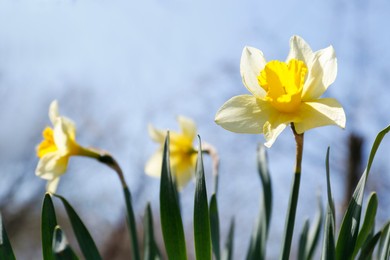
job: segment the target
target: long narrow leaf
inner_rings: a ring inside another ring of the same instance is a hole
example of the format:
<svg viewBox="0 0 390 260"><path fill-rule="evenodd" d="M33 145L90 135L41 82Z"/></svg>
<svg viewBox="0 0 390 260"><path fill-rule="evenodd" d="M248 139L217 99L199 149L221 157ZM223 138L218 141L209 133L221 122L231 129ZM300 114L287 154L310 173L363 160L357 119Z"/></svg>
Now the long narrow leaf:
<svg viewBox="0 0 390 260"><path fill-rule="evenodd" d="M75 235L81 250L84 256L87 260L91 259L96 260L102 259L97 248L95 243L86 227L78 215L73 208L66 199L58 195L53 195L61 200L64 206L72 226Z"/></svg>
<svg viewBox="0 0 390 260"><path fill-rule="evenodd" d="M141 259L140 258L138 242L136 224L134 213L132 205L132 199L130 191L128 187L127 186L123 188L125 199L127 214L128 227L130 235L131 246L132 248L131 249L132 259L137 260Z"/></svg>
<svg viewBox="0 0 390 260"><path fill-rule="evenodd" d="M144 260L152 260L161 259L161 256L158 248L155 241L154 234L153 221L153 217L151 209L149 202L145 210L144 225Z"/></svg>
<svg viewBox="0 0 390 260"><path fill-rule="evenodd" d="M0 211L0 259L15 260L15 256L8 237L7 233L5 229L4 224L2 220L2 215Z"/></svg>
<svg viewBox="0 0 390 260"><path fill-rule="evenodd" d="M376 245L378 242L381 236L382 231L380 231L376 234L364 244L361 250L358 260L364 260L371 259L371 257Z"/></svg>
<svg viewBox="0 0 390 260"><path fill-rule="evenodd" d="M335 241L334 232L335 226L333 212L329 204L327 207L327 214L325 219L324 234L322 250L321 260L334 260L336 256L335 247Z"/></svg>
<svg viewBox="0 0 390 260"><path fill-rule="evenodd" d="M272 191L272 186L271 179L269 171L268 166L267 156L265 147L263 145L259 145L258 148L257 153L257 157L258 173L259 173L262 184L264 206L265 218L266 222L265 223L266 234L268 234L269 227L272 213L272 200L273 196Z"/></svg>
<svg viewBox="0 0 390 260"><path fill-rule="evenodd" d="M369 198L365 216L361 229L359 232L354 252L353 257L354 259L361 248L371 232L374 226L376 213L377 211L378 203L378 199L376 193L371 193Z"/></svg>
<svg viewBox="0 0 390 260"><path fill-rule="evenodd" d="M174 180L173 180L170 168L169 151L169 132L166 138L164 147L161 177L160 184L160 214L163 236L166 250L169 259L181 260L187 259L184 233L182 221Z"/></svg>
<svg viewBox="0 0 390 260"><path fill-rule="evenodd" d="M56 260L77 260L79 259L70 246L67 240L65 235L62 230L59 226L56 226L53 236L53 252Z"/></svg>
<svg viewBox="0 0 390 260"><path fill-rule="evenodd" d="M306 221L305 221L300 235L298 251L298 260L305 260L305 252L308 238L309 226L310 226L309 221L307 218Z"/></svg>
<svg viewBox="0 0 390 260"><path fill-rule="evenodd" d="M195 247L196 259L203 260L211 260L212 256L211 244L210 221L209 217L208 202L206 186L205 182L203 161L202 154L201 140L198 135L199 141L199 146L197 162L195 174L196 176L196 183L194 205L194 235Z"/></svg>
<svg viewBox="0 0 390 260"><path fill-rule="evenodd" d="M216 260L220 260L221 256L220 249L220 233L219 220L218 205L217 200L215 192L211 197L210 202L210 208L209 212L210 216L210 223L211 237L213 254L214 254Z"/></svg>
<svg viewBox="0 0 390 260"><path fill-rule="evenodd" d="M269 229L272 211L272 190L271 179L270 174L268 168L268 164L266 150L263 145L259 145L257 151L257 165L258 171L262 186L262 192L260 198L261 201L260 206L260 211L256 221L255 227L253 230L250 241L246 259L249 260L260 260L265 259L266 251L266 245Z"/></svg>
<svg viewBox="0 0 390 260"><path fill-rule="evenodd" d="M41 231L42 247L43 259L46 260L51 260L55 259L54 256L52 248L53 235L55 227L56 227L57 223L55 211L51 197L50 193L46 193L44 197L43 206L42 205L41 226Z"/></svg>
<svg viewBox="0 0 390 260"><path fill-rule="evenodd" d="M390 223L387 223L382 230L382 233L379 246L378 253L378 259L381 260L388 260L390 256Z"/></svg>
<svg viewBox="0 0 390 260"><path fill-rule="evenodd" d="M222 255L222 260L232 260L233 258L234 240L234 227L235 229L234 219L232 219L230 225L229 231L225 245Z"/></svg>
<svg viewBox="0 0 390 260"><path fill-rule="evenodd" d="M305 259L312 259L320 237L321 227L323 220L323 209L320 195L318 198L318 209L314 219L313 224L310 229L308 235L305 251Z"/></svg>
<svg viewBox="0 0 390 260"><path fill-rule="evenodd" d="M324 233L322 249L321 260L334 260L335 258L335 211L332 194L331 190L330 177L329 156L330 152L330 148L328 147L326 155L325 165L326 167L327 191L327 195L328 201L324 229Z"/></svg>
<svg viewBox="0 0 390 260"><path fill-rule="evenodd" d="M351 259L355 248L359 229L362 206L363 198L364 191L366 183L375 155L380 144L384 137L390 130L390 125L380 132L379 132L376 138L372 147L366 169L361 178L354 192L351 200L342 222L336 247L336 259L340 260Z"/></svg>

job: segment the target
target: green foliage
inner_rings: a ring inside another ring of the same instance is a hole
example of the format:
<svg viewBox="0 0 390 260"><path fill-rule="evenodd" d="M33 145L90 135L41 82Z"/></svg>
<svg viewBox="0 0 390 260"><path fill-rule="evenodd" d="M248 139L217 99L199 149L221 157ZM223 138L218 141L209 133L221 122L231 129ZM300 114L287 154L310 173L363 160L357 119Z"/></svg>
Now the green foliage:
<svg viewBox="0 0 390 260"><path fill-rule="evenodd" d="M366 169L363 174L354 192L342 222L336 246L336 259L343 260L352 259L355 249L358 235L363 200L363 196L366 183L368 177L370 172L371 166L378 148L385 135L390 131L390 125L380 132L378 134L371 149L369 158Z"/></svg>
<svg viewBox="0 0 390 260"><path fill-rule="evenodd" d="M165 246L169 259L182 260L187 259L184 233L179 204L176 187L170 170L169 149L169 132L166 138L164 147L161 177L160 184L160 216L163 235Z"/></svg>
<svg viewBox="0 0 390 260"><path fill-rule="evenodd" d="M0 259L14 260L15 258L8 236L3 223L1 211L0 213Z"/></svg>
<svg viewBox="0 0 390 260"><path fill-rule="evenodd" d="M196 176L196 183L194 205L194 235L195 247L196 259L203 260L211 260L212 256L211 247L210 218L209 217L208 201L205 181L204 172L201 144L200 137L199 138L199 146L197 162L195 174Z"/></svg>
<svg viewBox="0 0 390 260"><path fill-rule="evenodd" d="M154 236L153 219L153 217L151 209L150 204L148 203L145 210L144 223L144 260L155 260L162 259L161 256L160 252L156 244Z"/></svg>
<svg viewBox="0 0 390 260"><path fill-rule="evenodd" d="M212 247L213 253L216 260L220 260L221 256L220 249L220 236L219 217L217 200L215 192L211 197L210 202L210 210L209 208L210 222L211 235Z"/></svg>
<svg viewBox="0 0 390 260"><path fill-rule="evenodd" d="M127 218L130 237L131 245L131 249L132 259L136 260L140 260L139 248L138 243L137 233L135 219L132 204L132 200L130 191L126 185L123 189L124 194L127 213Z"/></svg>
<svg viewBox="0 0 390 260"><path fill-rule="evenodd" d="M234 240L234 234L235 224L234 219L232 219L230 225L228 234L225 245L222 255L222 260L230 260L233 258Z"/></svg>
<svg viewBox="0 0 390 260"><path fill-rule="evenodd" d="M42 205L41 226L42 249L42 251L44 260L50 260L55 259L53 252L52 243L53 239L53 235L56 225L57 227L57 223L54 206L51 197L50 193L46 193L44 197L43 206Z"/></svg>
<svg viewBox="0 0 390 260"><path fill-rule="evenodd" d="M258 216L255 227L253 230L246 259L250 260L265 259L266 253L266 243L268 235L272 211L272 190L271 179L268 167L267 157L264 145L259 145L257 152L257 165L258 171L262 186L261 200L259 216Z"/></svg>
<svg viewBox="0 0 390 260"><path fill-rule="evenodd" d="M92 259L97 260L102 259L96 246L89 232L84 224L73 208L66 199L58 195L53 195L61 200L64 206L70 221L77 240L81 250L86 260Z"/></svg>
<svg viewBox="0 0 390 260"><path fill-rule="evenodd" d="M77 260L79 259L76 255L73 250L68 243L67 239L66 239L65 235L60 227L61 226L56 226L54 231L53 238L53 250L54 256L56 260Z"/></svg>

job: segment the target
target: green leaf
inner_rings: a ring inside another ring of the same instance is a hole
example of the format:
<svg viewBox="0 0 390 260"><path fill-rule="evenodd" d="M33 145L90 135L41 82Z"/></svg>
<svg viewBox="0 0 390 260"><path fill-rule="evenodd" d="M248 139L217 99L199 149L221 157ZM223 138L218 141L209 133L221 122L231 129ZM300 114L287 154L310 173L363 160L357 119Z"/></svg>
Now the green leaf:
<svg viewBox="0 0 390 260"><path fill-rule="evenodd" d="M305 221L300 235L298 251L298 260L305 260L305 252L307 244L309 228L309 221L307 218L306 221Z"/></svg>
<svg viewBox="0 0 390 260"><path fill-rule="evenodd" d="M0 211L0 259L14 260L16 259L8 237L7 233L5 229L4 224L2 220L2 215Z"/></svg>
<svg viewBox="0 0 390 260"><path fill-rule="evenodd" d="M335 250L335 211L332 194L331 190L330 177L329 156L330 152L330 148L328 146L325 163L326 167L327 187L327 192L328 202L325 221L324 231L323 244L322 249L321 260L334 260L336 255Z"/></svg>
<svg viewBox="0 0 390 260"><path fill-rule="evenodd" d="M210 211L209 209L210 219L211 238L212 244L212 249L216 260L220 260L221 256L220 249L220 236L219 217L217 200L215 192L211 197L210 202Z"/></svg>
<svg viewBox="0 0 390 260"><path fill-rule="evenodd" d="M170 170L169 149L169 131L168 133L165 142L163 154L162 170L160 184L160 214L163 236L166 250L169 259L173 259L178 260L187 259L186 252L186 247L183 227L175 184Z"/></svg>
<svg viewBox="0 0 390 260"><path fill-rule="evenodd" d="M266 249L266 245L270 223L272 210L272 189L270 173L269 174L268 165L266 151L265 147L259 144L257 152L257 165L259 176L261 180L262 186L262 192L260 197L261 201L260 206L260 211L258 217L256 221L255 228L253 229L248 251L246 259L251 260L265 259Z"/></svg>
<svg viewBox="0 0 390 260"><path fill-rule="evenodd" d="M382 230L382 233L378 250L378 255L377 259L382 260L388 260L390 256L390 223L387 223Z"/></svg>
<svg viewBox="0 0 390 260"><path fill-rule="evenodd" d="M262 183L263 193L264 208L265 218L265 224L266 234L268 234L272 211L272 198L273 196L272 191L272 187L270 174L268 168L268 164L266 150L264 146L259 144L257 152L257 158L258 172Z"/></svg>
<svg viewBox="0 0 390 260"><path fill-rule="evenodd" d="M371 259L371 257L376 245L379 240L381 236L382 231L380 231L376 234L363 245L358 260L364 260Z"/></svg>
<svg viewBox="0 0 390 260"><path fill-rule="evenodd" d="M380 144L384 137L390 130L390 125L377 134L377 136L372 147L366 169L363 174L354 192L351 200L342 222L336 247L336 259L343 260L352 259L354 250L356 245L357 238L359 229L362 206L363 196L366 183L375 155Z"/></svg>
<svg viewBox="0 0 390 260"><path fill-rule="evenodd" d="M148 203L146 209L145 208L144 227L144 260L151 260L162 259L158 248L155 241L154 234L153 221L153 217L150 205L150 203Z"/></svg>
<svg viewBox="0 0 390 260"><path fill-rule="evenodd" d="M50 193L46 193L44 199L42 208L41 225L41 231L42 247L43 259L46 260L51 260L55 259L53 253L52 245L53 237L54 230L57 224L56 216L55 211L51 197Z"/></svg>
<svg viewBox="0 0 390 260"><path fill-rule="evenodd" d="M315 250L319 241L321 229L321 227L323 220L323 209L322 205L321 198L322 197L318 196L318 209L314 219L313 224L310 229L308 234L306 246L305 251L305 255L304 259L312 259Z"/></svg>
<svg viewBox="0 0 390 260"><path fill-rule="evenodd" d="M141 259L140 258L138 242L136 224L134 213L132 205L132 199L130 191L126 185L123 189L125 200L127 212L127 216L128 226L131 244L131 249L132 259L137 260Z"/></svg>
<svg viewBox="0 0 390 260"><path fill-rule="evenodd" d="M67 240L65 235L60 227L61 226L56 226L54 231L53 238L53 249L54 255L56 260L77 260L79 259L74 252L70 246Z"/></svg>
<svg viewBox="0 0 390 260"><path fill-rule="evenodd" d="M224 249L222 255L222 260L232 260L233 256L234 242L234 228L235 224L234 223L234 219L232 219L230 225L229 232L226 241Z"/></svg>
<svg viewBox="0 0 390 260"><path fill-rule="evenodd" d="M280 259L282 260L286 260L290 259L290 253L291 245L294 229L295 220L297 204L298 200L301 174L300 172L296 172L293 177L293 182L291 188L290 198L289 201L287 214L285 226L285 230L284 232L281 250L281 255Z"/></svg>
<svg viewBox="0 0 390 260"><path fill-rule="evenodd" d="M196 182L194 204L194 235L195 247L196 259L203 260L211 260L212 256L211 247L211 239L210 224L207 193L205 181L203 161L202 154L201 141L198 135L199 141L199 146L197 162L195 174L196 178Z"/></svg>
<svg viewBox="0 0 390 260"><path fill-rule="evenodd" d="M89 232L84 224L73 208L66 199L59 195L53 195L58 198L62 201L62 202L68 215L70 221L75 235L81 250L86 260L90 260L88 259L95 260L102 259L96 246Z"/></svg>
<svg viewBox="0 0 390 260"><path fill-rule="evenodd" d="M362 226L359 232L353 256L354 259L373 229L375 222L375 218L377 210L378 204L378 199L376 193L371 193L369 198L365 216Z"/></svg>

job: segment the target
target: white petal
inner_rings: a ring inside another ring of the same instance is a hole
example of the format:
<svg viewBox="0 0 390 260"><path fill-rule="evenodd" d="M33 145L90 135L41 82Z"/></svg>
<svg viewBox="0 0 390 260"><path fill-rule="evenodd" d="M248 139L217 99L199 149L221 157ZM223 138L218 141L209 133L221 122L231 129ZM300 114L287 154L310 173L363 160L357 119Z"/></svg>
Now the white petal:
<svg viewBox="0 0 390 260"><path fill-rule="evenodd" d="M162 166L163 154L161 150L160 150L153 154L152 156L148 161L146 164L145 169L145 173L150 176L156 177L160 177L161 176Z"/></svg>
<svg viewBox="0 0 390 260"><path fill-rule="evenodd" d="M290 51L287 58L286 62L288 63L291 59L295 59L303 61L310 69L312 62L314 55L312 50L308 44L304 41L304 39L296 35L294 35L290 40Z"/></svg>
<svg viewBox="0 0 390 260"><path fill-rule="evenodd" d="M39 161L35 172L37 176L48 180L53 179L65 173L67 166L69 158L69 157L60 155L56 152L45 154Z"/></svg>
<svg viewBox="0 0 390 260"><path fill-rule="evenodd" d="M75 144L76 130L74 123L70 120L64 117L59 117L55 123L54 126L54 140L57 147L59 151L63 154L65 154L69 152Z"/></svg>
<svg viewBox="0 0 390 260"><path fill-rule="evenodd" d="M178 120L180 128L183 134L183 135L192 140L194 139L197 133L196 125L192 119L182 116L178 116L177 120Z"/></svg>
<svg viewBox="0 0 390 260"><path fill-rule="evenodd" d="M150 136L152 140L158 143L163 144L164 144L165 139L167 134L167 130L159 130L155 128L150 124L148 126L149 137Z"/></svg>
<svg viewBox="0 0 390 260"><path fill-rule="evenodd" d="M263 88L259 85L257 77L260 75L260 71L263 70L266 64L266 61L262 52L256 48L250 47L245 47L242 53L240 65L240 71L243 83L248 90L255 96L259 98L264 97L266 93Z"/></svg>
<svg viewBox="0 0 390 260"><path fill-rule="evenodd" d="M263 132L263 127L264 123L268 120L269 115L269 111L274 109L268 104L264 101L256 99L254 96L248 95L239 95L241 96L236 96L227 101L219 110L216 115L215 122L227 130L238 133L249 133L254 134Z"/></svg>
<svg viewBox="0 0 390 260"><path fill-rule="evenodd" d="M54 125L56 121L59 116L58 102L59 101L55 100L51 102L49 109L49 117L53 125Z"/></svg>
<svg viewBox="0 0 390 260"><path fill-rule="evenodd" d="M277 111L274 111L270 113L269 120L264 124L263 129L264 136L266 140L265 146L269 148L271 147L281 133L287 126L289 124L294 121L298 120L298 116L294 114L291 114L281 113Z"/></svg>
<svg viewBox="0 0 390 260"><path fill-rule="evenodd" d="M59 182L60 178L58 177L51 180L48 180L46 187L46 191L53 194L56 192Z"/></svg>
<svg viewBox="0 0 390 260"><path fill-rule="evenodd" d="M309 71L308 76L303 89L302 98L304 101L308 101L319 98L326 90L335 80L337 73L337 61L334 49L331 45L330 47L317 51L314 56L313 62L311 67L309 67Z"/></svg>
<svg viewBox="0 0 390 260"><path fill-rule="evenodd" d="M346 120L345 112L341 106L338 101L332 98L326 98L320 99L312 102L306 102L302 104L299 113L301 117L301 122L294 123L297 133L302 133L310 129L317 127L328 125L337 125L342 128L345 128Z"/></svg>

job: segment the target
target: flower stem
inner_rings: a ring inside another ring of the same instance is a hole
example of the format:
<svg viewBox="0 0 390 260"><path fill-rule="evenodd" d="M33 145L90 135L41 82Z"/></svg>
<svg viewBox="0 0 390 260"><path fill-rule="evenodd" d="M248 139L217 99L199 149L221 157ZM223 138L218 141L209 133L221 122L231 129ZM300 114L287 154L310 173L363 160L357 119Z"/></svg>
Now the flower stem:
<svg viewBox="0 0 390 260"><path fill-rule="evenodd" d="M103 163L113 169L117 174L121 182L124 194L126 207L127 211L127 218L130 237L132 248L132 259L136 260L140 260L140 256L138 244L136 225L134 213L132 205L132 199L130 191L126 183L122 170L119 165L113 157L109 154L106 153L101 155L97 158L99 162Z"/></svg>
<svg viewBox="0 0 390 260"><path fill-rule="evenodd" d="M292 188L289 202L285 227L284 238L283 242L281 255L280 260L288 260L290 255L291 243L293 235L295 220L297 204L298 200L301 175L301 166L303 151L303 143L304 137L303 133L299 135L295 130L293 123L291 126L295 137L296 145L296 158L295 173L293 179Z"/></svg>

